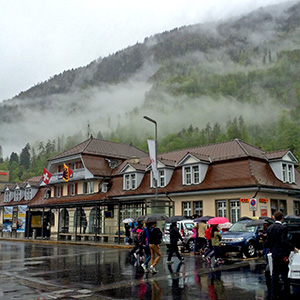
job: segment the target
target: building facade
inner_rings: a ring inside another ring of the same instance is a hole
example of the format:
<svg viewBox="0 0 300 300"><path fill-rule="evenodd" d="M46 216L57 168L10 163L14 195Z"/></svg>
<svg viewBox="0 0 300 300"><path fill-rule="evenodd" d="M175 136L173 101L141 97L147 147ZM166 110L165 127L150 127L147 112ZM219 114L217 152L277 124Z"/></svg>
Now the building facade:
<svg viewBox="0 0 300 300"><path fill-rule="evenodd" d="M82 143L50 159L46 169L53 175L46 186L41 177L19 184L4 187L0 195L2 236L49 237L61 240L121 241L124 233L122 220L129 217L133 218L143 215L156 214L193 216L197 215L223 216L235 223L241 216L270 216L279 209L285 214L298 215L300 206L300 179L297 160L290 150L268 152L248 144L240 140L236 140L159 154L157 160L159 178L156 187L148 154L130 145L110 142L99 139L90 138ZM73 171L67 182L62 175L64 164Z"/></svg>

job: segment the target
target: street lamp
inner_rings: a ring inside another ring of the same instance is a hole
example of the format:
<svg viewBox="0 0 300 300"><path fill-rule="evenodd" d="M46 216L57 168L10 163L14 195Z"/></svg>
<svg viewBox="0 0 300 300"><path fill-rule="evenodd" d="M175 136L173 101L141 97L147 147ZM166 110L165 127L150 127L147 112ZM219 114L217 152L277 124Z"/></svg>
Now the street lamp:
<svg viewBox="0 0 300 300"><path fill-rule="evenodd" d="M155 125L155 156L156 170L157 168L157 122L153 119L147 116L142 117ZM153 177L155 184L155 199L157 202L158 194L157 196L158 192L158 184L157 180Z"/></svg>

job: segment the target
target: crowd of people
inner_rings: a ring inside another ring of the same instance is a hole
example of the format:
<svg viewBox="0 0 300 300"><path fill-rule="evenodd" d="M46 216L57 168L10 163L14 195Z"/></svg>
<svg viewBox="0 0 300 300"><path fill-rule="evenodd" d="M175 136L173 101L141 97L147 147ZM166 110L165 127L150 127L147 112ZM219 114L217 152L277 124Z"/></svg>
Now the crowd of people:
<svg viewBox="0 0 300 300"><path fill-rule="evenodd" d="M283 213L279 211L274 214L275 223L265 223L260 233L263 247L263 252L266 258L266 262L268 265L268 252L272 257L272 263L273 267L270 294L270 299L280 299L281 291L279 291L279 279L280 275L284 284L284 295L289 295L288 265L287 259L291 250L298 254L299 250L289 242L287 234L287 228L282 225L283 217ZM161 251L160 246L162 239L162 231L157 226L157 222L145 223L139 222L132 228L126 223L126 243L133 243L134 247L129 251L129 256L135 259L137 264L140 264L145 272L150 272L154 274L158 272L156 267L161 258ZM218 225L208 225L205 221L201 221L193 226L194 250L193 248L194 255L199 255L210 264L213 256L217 264L223 263L224 261L220 252L220 242L222 238ZM179 232L176 221L170 225L170 243L168 250L167 265L173 264L172 257L175 254L180 262L185 261L181 255L178 248L178 241L185 242Z"/></svg>
<svg viewBox="0 0 300 300"><path fill-rule="evenodd" d="M149 272L154 274L158 272L156 267L161 258L161 251L160 246L162 239L162 230L157 226L157 222L144 223L141 221L130 225L125 223L125 234L126 238L125 240L126 244L133 244L133 248L129 252L129 257L135 261L136 265L140 265L147 274ZM211 226L207 225L206 222L199 222L194 226L193 231L195 235L195 242L194 253L201 253L203 258L210 263L213 257L214 257L217 264L225 262L221 257L219 249L220 245L220 241L222 238L217 225ZM173 264L172 257L175 254L179 261L183 263L184 259L179 252L178 241L181 241L184 245L184 241L180 233L176 222L170 223L170 243L168 247L167 265Z"/></svg>

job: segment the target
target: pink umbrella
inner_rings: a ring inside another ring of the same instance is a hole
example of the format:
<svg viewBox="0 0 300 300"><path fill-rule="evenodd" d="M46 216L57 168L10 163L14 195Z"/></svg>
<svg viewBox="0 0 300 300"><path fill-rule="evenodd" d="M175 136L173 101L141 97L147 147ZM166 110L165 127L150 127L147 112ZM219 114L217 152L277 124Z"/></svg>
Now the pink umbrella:
<svg viewBox="0 0 300 300"><path fill-rule="evenodd" d="M227 218L223 217L214 217L207 221L207 224L214 225L216 225L226 223L230 221Z"/></svg>

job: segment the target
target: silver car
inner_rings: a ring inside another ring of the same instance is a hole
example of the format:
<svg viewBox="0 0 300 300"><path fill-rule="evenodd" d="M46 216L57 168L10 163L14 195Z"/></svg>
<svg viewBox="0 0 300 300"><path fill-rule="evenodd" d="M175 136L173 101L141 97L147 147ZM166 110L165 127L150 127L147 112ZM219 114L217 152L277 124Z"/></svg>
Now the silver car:
<svg viewBox="0 0 300 300"><path fill-rule="evenodd" d="M184 242L184 246L181 241L178 241L178 245L181 246L181 250L184 250L193 251L194 245L194 239L192 238L192 234L193 234L192 230L195 224L192 220L182 220L176 222L180 233L183 238ZM163 242L166 244L167 248L170 244L170 231L169 233L171 223L167 222L166 222L163 229Z"/></svg>

